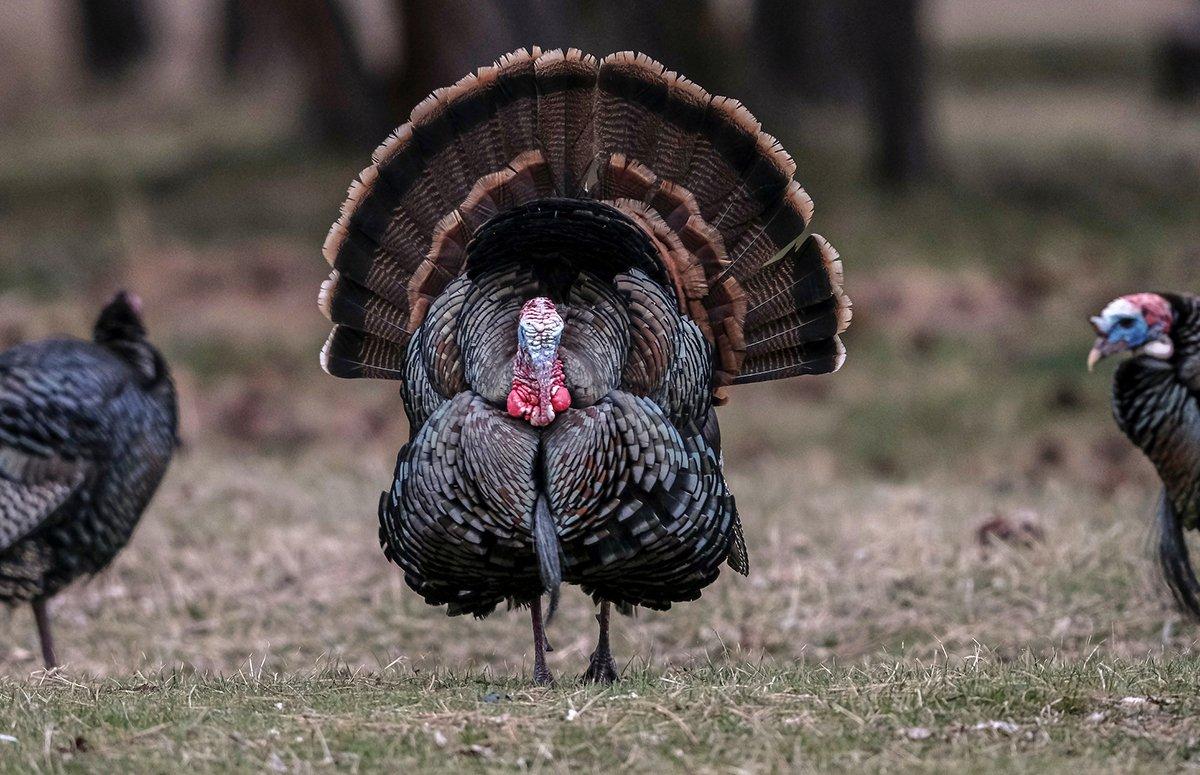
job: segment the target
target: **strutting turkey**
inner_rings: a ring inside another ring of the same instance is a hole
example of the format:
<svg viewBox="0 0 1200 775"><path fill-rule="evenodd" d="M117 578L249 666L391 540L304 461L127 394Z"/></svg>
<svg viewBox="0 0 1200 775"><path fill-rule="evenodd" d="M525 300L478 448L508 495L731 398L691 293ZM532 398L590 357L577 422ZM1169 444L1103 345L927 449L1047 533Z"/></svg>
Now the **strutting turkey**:
<svg viewBox="0 0 1200 775"><path fill-rule="evenodd" d="M1155 466L1164 487L1158 506L1159 558L1165 579L1178 604L1193 617L1200 618L1200 587L1190 561L1183 530L1200 528L1200 297L1183 294L1137 293L1114 299L1091 321L1098 337L1088 359L1089 371L1101 359L1127 351L1134 355L1119 366L1114 377L1113 410L1118 426Z"/></svg>
<svg viewBox="0 0 1200 775"><path fill-rule="evenodd" d="M743 575L750 568L734 501L723 478L716 406L728 385L836 371L845 359L839 336L851 319L838 255L821 236L806 234L814 207L794 178L795 162L738 101L711 94L641 54L617 53L598 60L577 50L545 51L518 50L430 95L383 144L352 186L323 250L334 271L321 289L319 305L335 326L321 354L322 366L336 377L398 379L412 433L379 506L381 543L388 558L402 566L408 586L450 614L488 615L500 602L531 606L537 682L548 682L540 595L549 591L552 613L560 581L578 585L599 604L600 640L585 678L609 682L618 676L607 644L610 605L662 609L700 596L726 562Z"/></svg>
<svg viewBox="0 0 1200 775"><path fill-rule="evenodd" d="M0 354L0 600L10 605L31 601L47 669L57 665L46 605L48 599L78 577L98 573L123 549L162 479L176 447L177 413L174 386L164 359L147 340L137 298L121 292L103 309L95 325L93 341L57 339L21 344Z"/></svg>

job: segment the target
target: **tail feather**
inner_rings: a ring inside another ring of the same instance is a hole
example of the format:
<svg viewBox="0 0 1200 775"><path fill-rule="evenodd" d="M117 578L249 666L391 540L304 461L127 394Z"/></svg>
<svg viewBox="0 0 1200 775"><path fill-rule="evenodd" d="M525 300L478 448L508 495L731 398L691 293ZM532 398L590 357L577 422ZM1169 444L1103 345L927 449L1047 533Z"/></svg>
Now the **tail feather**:
<svg viewBox="0 0 1200 775"><path fill-rule="evenodd" d="M401 309L406 305L406 269L417 265L425 250L420 228L402 212L392 214L383 206L382 197L371 196L379 176L374 167L367 167L351 186L341 216L329 232L323 250L326 259L336 273L351 279ZM379 255L388 255L388 260L376 260Z"/></svg>
<svg viewBox="0 0 1200 775"><path fill-rule="evenodd" d="M730 207L736 207L737 188L754 164L758 123L736 100L716 96L709 102L694 141L692 155L687 171L679 182L695 196L704 219L720 231L726 245L734 243L740 234L734 232L732 219L724 217Z"/></svg>
<svg viewBox="0 0 1200 775"><path fill-rule="evenodd" d="M690 167L695 150L697 134L712 98L708 92L681 74L667 72L668 89L661 122L659 151L655 159L655 170L663 179L672 181L681 180Z"/></svg>
<svg viewBox="0 0 1200 775"><path fill-rule="evenodd" d="M781 257L742 284L753 301L747 309L746 328L748 332L778 320L806 307L833 298L833 288L830 277L825 268L821 241L812 236L786 250Z"/></svg>
<svg viewBox="0 0 1200 775"><path fill-rule="evenodd" d="M345 378L403 379L405 372L405 346L381 338L375 337L344 325L336 325L321 352L321 365L326 372L334 376Z"/></svg>
<svg viewBox="0 0 1200 775"><path fill-rule="evenodd" d="M833 315L834 299L826 299L809 307L796 310L785 318L767 324L748 335L746 369L753 370L756 360L765 354L778 352L804 344L834 338L837 333L837 317Z"/></svg>
<svg viewBox="0 0 1200 775"><path fill-rule="evenodd" d="M850 323L851 307L841 290L841 262L836 251L820 235L812 235L801 243L794 245L775 261L747 280L744 286L751 301L745 318L746 358L735 383L752 382L834 370L840 366L845 354L838 337Z"/></svg>
<svg viewBox="0 0 1200 775"><path fill-rule="evenodd" d="M445 112L453 127L461 153L461 157L473 181L502 167L510 158L506 156L500 125L495 121L496 109L495 99L490 96L498 71L492 70L488 73L469 73L461 79L444 94Z"/></svg>
<svg viewBox="0 0 1200 775"><path fill-rule="evenodd" d="M535 46L532 52L523 48L501 57L494 66L497 70L495 85L497 94L495 119L500 129L507 158L512 159L527 151L538 148L537 139L537 91L534 67L535 58L541 55L541 49Z"/></svg>
<svg viewBox="0 0 1200 775"><path fill-rule="evenodd" d="M845 349L840 340L836 337L790 347L749 358L748 357L734 384L744 384L779 379L808 374L823 374L838 370L845 360Z"/></svg>
<svg viewBox="0 0 1200 775"><path fill-rule="evenodd" d="M1183 530L1183 526L1167 493L1164 491L1160 498L1157 523L1159 534L1159 558L1165 580L1178 605L1186 614L1195 619L1200 620L1200 583L1195 575Z"/></svg>
<svg viewBox="0 0 1200 775"><path fill-rule="evenodd" d="M730 552L727 561L733 570L743 576L749 576L750 569L747 549L742 526L740 518L735 516L732 527Z"/></svg>
<svg viewBox="0 0 1200 775"><path fill-rule="evenodd" d="M658 178L650 168L634 158L621 153L615 153L608 157L607 162L598 165L598 181L595 191L596 196L605 200L629 199L641 202L651 197L658 183Z"/></svg>
<svg viewBox="0 0 1200 775"><path fill-rule="evenodd" d="M439 220L462 200L477 178L473 173L472 153L460 144L461 132L452 119L447 97L453 87L445 87L434 92L414 108L410 117L413 140L424 164L420 177L430 181L440 196L433 204Z"/></svg>
<svg viewBox="0 0 1200 775"><path fill-rule="evenodd" d="M644 55L628 51L611 54L601 60L597 78L595 110L595 155L618 153L653 167L661 134L662 118L667 100L668 84L664 66Z"/></svg>
<svg viewBox="0 0 1200 775"><path fill-rule="evenodd" d="M575 49L543 52L536 47L513 52L429 96L375 152L373 162L354 184L324 247L334 272L322 291L321 308L338 326L325 348L321 363L338 376L396 377L403 374L404 345L421 325L434 299L477 260L482 226L498 216L556 196L599 200L623 213L650 238L651 249L674 287L677 306L697 324L714 348L713 386L829 370L840 365L844 351L836 337L849 323L849 302L841 292L840 260L819 236L794 246L812 219L812 200L793 179L796 163L738 100L715 96L644 55L623 51L598 60Z"/></svg>
<svg viewBox="0 0 1200 775"><path fill-rule="evenodd" d="M808 228L813 212L812 200L797 182L791 181L787 186L782 200L756 218L741 233L739 240L731 251L731 260L724 274L731 275L740 280L744 280L756 274Z"/></svg>
<svg viewBox="0 0 1200 775"><path fill-rule="evenodd" d="M412 332L406 328L406 316L401 315L396 307L374 294L351 279L341 276L336 272L323 284L319 299L319 306L330 321L394 342L401 343L408 341Z"/></svg>
<svg viewBox="0 0 1200 775"><path fill-rule="evenodd" d="M426 245L430 234L442 216L456 205L446 202L436 176L430 169L428 157L431 151L440 151L436 133L426 131L410 122L398 129L393 145L394 153L373 166L378 177L368 194L351 214L351 224L367 233L378 231L381 226L389 226L396 214L402 214L415 225L420 236L420 245ZM445 142L444 134L439 141Z"/></svg>
<svg viewBox="0 0 1200 775"><path fill-rule="evenodd" d="M576 49L570 49L565 53L560 50L548 52L534 61L535 81L538 94L538 141L555 175L556 189L561 196L576 196L580 191L584 177L593 157L592 137L594 124L595 92L598 64L595 58Z"/></svg>

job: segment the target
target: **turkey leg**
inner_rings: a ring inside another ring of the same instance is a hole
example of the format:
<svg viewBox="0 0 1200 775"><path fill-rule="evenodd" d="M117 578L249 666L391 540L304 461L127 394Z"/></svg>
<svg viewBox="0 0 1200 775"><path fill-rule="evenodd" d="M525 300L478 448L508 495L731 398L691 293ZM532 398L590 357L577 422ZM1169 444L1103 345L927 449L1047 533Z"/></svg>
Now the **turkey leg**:
<svg viewBox="0 0 1200 775"><path fill-rule="evenodd" d="M606 600L600 603L600 610L596 617L600 627L597 645L591 656L589 668L583 677L585 681L605 684L612 683L620 678L610 650L609 640L610 602Z"/></svg>
<svg viewBox="0 0 1200 775"><path fill-rule="evenodd" d="M554 683L553 677L546 664L545 658L547 643L543 625L540 595L532 601L530 606L532 626L535 645L534 670L534 682L539 685L548 686Z"/></svg>
<svg viewBox="0 0 1200 775"><path fill-rule="evenodd" d="M44 664L47 670L55 669L58 665L56 657L51 630L46 598L38 598L31 603L39 636Z"/></svg>

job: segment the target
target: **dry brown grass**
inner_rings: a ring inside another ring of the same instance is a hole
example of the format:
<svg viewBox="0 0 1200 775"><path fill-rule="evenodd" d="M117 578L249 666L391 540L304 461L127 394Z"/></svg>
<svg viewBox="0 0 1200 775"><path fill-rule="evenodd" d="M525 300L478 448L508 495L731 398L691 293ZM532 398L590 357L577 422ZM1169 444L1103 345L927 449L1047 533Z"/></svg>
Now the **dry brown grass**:
<svg viewBox="0 0 1200 775"><path fill-rule="evenodd" d="M660 667L764 660L769 663L930 659L939 654L963 659L981 648L1009 659L1027 651L1037 655L1135 657L1164 651L1191 653L1195 631L1178 623L1156 585L1145 547L1151 494L1140 486L1121 489L1114 498L1100 498L1059 482L998 496L969 483L868 484L806 471L803 460L768 456L750 465L731 465L754 565L749 580L727 573L700 601L618 622L615 645L624 663ZM501 612L485 621L445 617L410 593L377 548L374 506L389 474L382 458L315 452L292 459L271 459L230 450L191 453L180 460L131 546L104 576L62 595L54 611L68 675L125 675L168 668L225 674L248 668L270 672L299 672L327 660L374 670L396 662L426 669L490 668L497 675L521 675L530 658L527 615ZM593 645L594 627L584 598L568 595L554 635L553 667L566 676L580 672ZM1022 514L1031 509L1047 537L1032 546L980 545L975 530L995 514ZM23 610L7 618L0 670L18 676L37 669L31 617Z"/></svg>
<svg viewBox="0 0 1200 775"><path fill-rule="evenodd" d="M65 668L49 677L38 670L31 616L20 610L0 623L0 736L0 771L276 771L610 770L702 772L854 771L1041 771L1152 772L1185 767L1196 752L1195 629L1181 624L1153 580L1143 541L1151 492L1129 485L1109 499L1059 481L998 495L972 484L934 478L919 484L872 482L809 471L804 459L768 454L732 469L751 548L752 578L726 574L697 602L616 622L614 645L625 679L607 691L576 684L594 642L592 609L570 593L551 632L557 688L532 688L529 625L524 612L499 613L484 621L445 617L410 593L375 545L374 493L388 474L381 460L346 448L281 458L206 447L181 459L130 548L97 581L62 594L54 610ZM1030 546L978 543L976 528L996 515L1037 521L1047 538Z"/></svg>

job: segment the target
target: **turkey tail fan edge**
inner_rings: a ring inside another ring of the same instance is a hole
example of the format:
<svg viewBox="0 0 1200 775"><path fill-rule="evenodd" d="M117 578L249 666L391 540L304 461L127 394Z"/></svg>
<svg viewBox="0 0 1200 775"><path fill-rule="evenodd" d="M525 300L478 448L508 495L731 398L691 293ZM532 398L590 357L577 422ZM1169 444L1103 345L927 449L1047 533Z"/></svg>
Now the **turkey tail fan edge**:
<svg viewBox="0 0 1200 775"><path fill-rule="evenodd" d="M845 361L845 349L839 337L849 326L852 316L851 302L842 289L842 262L836 250L821 235L813 234L789 247L775 260L746 281L745 287L750 300L745 324L746 358L734 384L744 384L807 374L836 372Z"/></svg>

